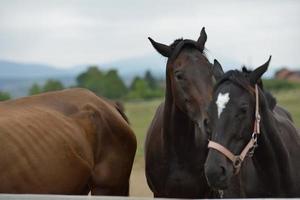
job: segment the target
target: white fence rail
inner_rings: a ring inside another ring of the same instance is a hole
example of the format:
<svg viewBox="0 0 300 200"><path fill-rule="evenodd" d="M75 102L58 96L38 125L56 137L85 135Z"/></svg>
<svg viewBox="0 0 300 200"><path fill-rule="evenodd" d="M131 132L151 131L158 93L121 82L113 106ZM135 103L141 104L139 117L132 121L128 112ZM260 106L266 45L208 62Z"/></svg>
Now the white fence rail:
<svg viewBox="0 0 300 200"><path fill-rule="evenodd" d="M121 197L99 196L84 196L64 195L41 195L17 194L19 195L11 194L0 194L0 200L141 200L149 200L154 198L133 197Z"/></svg>

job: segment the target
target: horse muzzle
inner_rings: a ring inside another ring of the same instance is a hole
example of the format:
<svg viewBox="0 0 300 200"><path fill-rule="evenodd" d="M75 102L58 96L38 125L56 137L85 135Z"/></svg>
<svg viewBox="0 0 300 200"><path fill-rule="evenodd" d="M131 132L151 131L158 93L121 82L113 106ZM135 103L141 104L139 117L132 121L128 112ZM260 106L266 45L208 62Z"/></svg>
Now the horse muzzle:
<svg viewBox="0 0 300 200"><path fill-rule="evenodd" d="M205 175L208 183L211 188L218 190L223 190L227 189L229 182L231 172L227 169L226 164L223 160L218 158L219 154L218 156L215 152L210 151L205 164ZM217 157L217 158L215 157L216 155Z"/></svg>

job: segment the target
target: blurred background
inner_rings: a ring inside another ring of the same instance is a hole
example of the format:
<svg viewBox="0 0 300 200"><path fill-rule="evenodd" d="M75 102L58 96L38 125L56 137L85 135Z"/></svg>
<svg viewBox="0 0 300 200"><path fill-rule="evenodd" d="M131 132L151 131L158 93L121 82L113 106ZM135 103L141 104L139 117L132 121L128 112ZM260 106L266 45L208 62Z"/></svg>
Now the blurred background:
<svg viewBox="0 0 300 200"><path fill-rule="evenodd" d="M205 26L208 37L206 45L208 58L212 62L216 57L226 70L237 69L244 65L252 69L262 64L272 55L271 65L264 79L264 85L276 96L278 103L288 109L294 117L296 125L300 128L300 61L299 57L300 47L300 1L294 0L285 0L219 1L213 0L209 1L193 0L186 1L168 0L157 2L146 0L109 1L99 0L51 0L46 1L30 0L0 0L0 100L2 101L39 93L73 87L82 87L90 89L98 95L111 99L124 102L125 109L138 140L138 149L131 180L131 195L136 196L151 196L144 177L143 145L146 132L157 107L164 97L166 59L158 54L152 47L147 39L148 35L160 43L170 44L176 39L181 37L196 40L199 36L201 28Z"/></svg>

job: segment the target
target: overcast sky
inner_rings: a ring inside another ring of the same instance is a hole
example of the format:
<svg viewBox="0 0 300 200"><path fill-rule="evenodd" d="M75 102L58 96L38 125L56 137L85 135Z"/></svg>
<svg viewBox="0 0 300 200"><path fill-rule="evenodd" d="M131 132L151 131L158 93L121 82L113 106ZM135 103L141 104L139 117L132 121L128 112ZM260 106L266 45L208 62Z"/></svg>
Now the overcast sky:
<svg viewBox="0 0 300 200"><path fill-rule="evenodd" d="M147 39L150 36L160 42L169 44L175 39L180 37L197 39L202 26L205 26L208 37L207 47L211 59L217 58L222 64L222 60L231 60L242 64L259 65L266 61L269 55L273 55L272 65L277 66L286 65L292 68L300 68L300 0L271 0L232 1L168 0L163 1L123 0L29 0L0 0L0 59L22 62L30 62L50 64L62 68L88 63L106 63L126 58L143 56L155 53Z"/></svg>

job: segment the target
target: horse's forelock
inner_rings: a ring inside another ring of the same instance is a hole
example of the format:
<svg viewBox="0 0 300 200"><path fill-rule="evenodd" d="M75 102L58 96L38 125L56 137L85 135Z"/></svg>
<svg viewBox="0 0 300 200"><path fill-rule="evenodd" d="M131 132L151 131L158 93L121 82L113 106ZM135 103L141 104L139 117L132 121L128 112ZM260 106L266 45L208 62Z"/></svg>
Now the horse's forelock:
<svg viewBox="0 0 300 200"><path fill-rule="evenodd" d="M178 44L182 41L183 41L183 38L179 38L175 40L174 41L170 46L172 49L175 49Z"/></svg>
<svg viewBox="0 0 300 200"><path fill-rule="evenodd" d="M248 78L247 78L250 72L247 68L243 67L243 72L236 70L231 70L225 73L223 77L217 83L214 88L214 91L216 91L223 83L228 81L232 82L237 85L246 90L250 93L252 94L254 93L254 89L250 82Z"/></svg>
<svg viewBox="0 0 300 200"><path fill-rule="evenodd" d="M183 49L185 48L190 49L198 49L196 45L197 42L196 41L180 38L178 39L176 39L170 46L172 49L172 54L169 60L170 61L174 61L182 50ZM206 56L207 49L205 47L201 53L208 62L207 54Z"/></svg>

